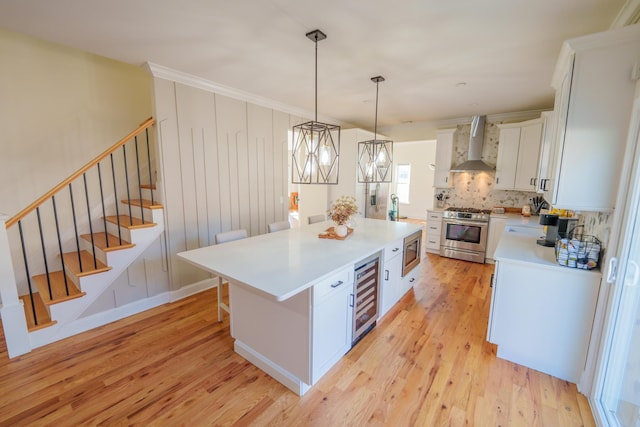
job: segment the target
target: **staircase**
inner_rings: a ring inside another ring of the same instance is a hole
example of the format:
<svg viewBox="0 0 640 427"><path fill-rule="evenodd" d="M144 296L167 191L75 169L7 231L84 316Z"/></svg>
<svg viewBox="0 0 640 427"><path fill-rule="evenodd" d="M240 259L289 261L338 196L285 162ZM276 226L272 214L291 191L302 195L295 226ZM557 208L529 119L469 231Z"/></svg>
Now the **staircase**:
<svg viewBox="0 0 640 427"><path fill-rule="evenodd" d="M164 231L163 206L157 202L151 177L153 173L148 129L155 122L149 119L124 138L6 222L7 232L17 223L17 234L8 239L10 245L19 244L25 270L16 273L16 284L23 307L29 339L36 346L56 341L60 330L79 318ZM146 136L141 149L138 140L140 133ZM6 302L8 293L4 290L1 301ZM18 250L12 247L13 258Z"/></svg>

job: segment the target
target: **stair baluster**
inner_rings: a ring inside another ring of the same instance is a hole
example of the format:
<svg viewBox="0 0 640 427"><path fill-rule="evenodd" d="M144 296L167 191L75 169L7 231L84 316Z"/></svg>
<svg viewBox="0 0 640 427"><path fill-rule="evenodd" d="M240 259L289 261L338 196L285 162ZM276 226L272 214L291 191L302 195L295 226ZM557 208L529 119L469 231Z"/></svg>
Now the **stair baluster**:
<svg viewBox="0 0 640 427"><path fill-rule="evenodd" d="M120 222L118 194L117 189L115 172L113 156L113 153L111 153L110 156L112 176L114 195L116 215L116 219L118 231L119 245L122 245L122 235Z"/></svg>
<svg viewBox="0 0 640 427"><path fill-rule="evenodd" d="M76 250L78 259L79 267L80 272L83 272L82 258L81 257L79 243L79 236L77 224L77 218L75 210L75 206L72 188L72 183L69 183L69 188L71 205L74 228L76 246ZM64 264L64 259L63 262Z"/></svg>
<svg viewBox="0 0 640 427"><path fill-rule="evenodd" d="M101 169L100 163L97 163L97 166L99 182L100 194L102 207L103 223L106 241L106 247L109 248L109 241L107 228L106 213L105 205L104 200L103 186L102 182Z"/></svg>
<svg viewBox="0 0 640 427"><path fill-rule="evenodd" d="M151 204L153 207L154 203L154 195L153 188L152 175L151 170L152 172L151 166L150 151L149 136L148 129L145 129L146 139L147 156L148 163L149 183L151 198Z"/></svg>
<svg viewBox="0 0 640 427"><path fill-rule="evenodd" d="M55 195L52 195L52 200L53 210L56 228L59 252L62 262L61 261L64 281L65 287L65 292L68 297L69 295L68 279L67 277L65 264L63 258L63 252L60 233L59 227L59 223L56 204L55 199Z"/></svg>
<svg viewBox="0 0 640 427"><path fill-rule="evenodd" d="M129 213L129 216L130 224L133 224L132 213L131 201L129 185L129 180L127 162L126 150L126 146L124 144L122 147L123 151L124 163L125 177L126 183L127 197L127 201Z"/></svg>
<svg viewBox="0 0 640 427"><path fill-rule="evenodd" d="M88 222L90 233L92 249L93 254L94 268L97 269L97 265L96 252L94 238L93 228L92 224L91 211L88 192L87 182L86 177L86 173L83 173L83 177L85 194L86 204L87 206Z"/></svg>
<svg viewBox="0 0 640 427"><path fill-rule="evenodd" d="M40 211L39 207L36 208L36 213L39 231L44 264L48 290L51 301L53 298L50 278L46 251L42 227Z"/></svg>
<svg viewBox="0 0 640 427"><path fill-rule="evenodd" d="M32 289L32 285L30 273L25 246L22 226L22 222L20 219L18 222L19 233L21 244L24 263L29 293L32 312L33 313L34 323L37 327L38 323L39 325L35 306L35 302Z"/></svg>
<svg viewBox="0 0 640 427"><path fill-rule="evenodd" d="M144 213L144 205L142 195L140 168L139 155L138 142L137 135L135 138L134 136L135 146L136 162L138 182L139 198L140 202L141 218L143 224L145 224Z"/></svg>

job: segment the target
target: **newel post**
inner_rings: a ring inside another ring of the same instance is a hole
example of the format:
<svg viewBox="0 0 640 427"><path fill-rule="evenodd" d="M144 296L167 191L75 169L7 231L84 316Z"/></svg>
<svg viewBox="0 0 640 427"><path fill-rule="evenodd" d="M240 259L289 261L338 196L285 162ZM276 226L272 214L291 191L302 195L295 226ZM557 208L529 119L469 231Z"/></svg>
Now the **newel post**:
<svg viewBox="0 0 640 427"><path fill-rule="evenodd" d="M10 218L4 214L0 213L0 302L1 300L0 313L9 357L12 358L29 352L32 350L28 332L26 320L22 302L19 298L16 284L8 238L5 222Z"/></svg>

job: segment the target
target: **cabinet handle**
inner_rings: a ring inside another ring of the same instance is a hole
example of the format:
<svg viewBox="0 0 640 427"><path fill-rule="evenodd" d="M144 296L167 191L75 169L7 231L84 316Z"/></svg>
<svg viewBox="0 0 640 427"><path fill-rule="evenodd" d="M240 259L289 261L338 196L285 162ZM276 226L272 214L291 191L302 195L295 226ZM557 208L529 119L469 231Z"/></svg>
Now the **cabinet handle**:
<svg viewBox="0 0 640 427"><path fill-rule="evenodd" d="M393 252L397 252L399 249L400 248L395 248L391 251Z"/></svg>
<svg viewBox="0 0 640 427"><path fill-rule="evenodd" d="M494 280L494 273L492 273L491 276L490 283L490 287L493 288Z"/></svg>
<svg viewBox="0 0 640 427"><path fill-rule="evenodd" d="M499 182L499 177L496 177L496 184L500 183Z"/></svg>
<svg viewBox="0 0 640 427"><path fill-rule="evenodd" d="M436 242L437 241L429 240L429 243L435 244Z"/></svg>
<svg viewBox="0 0 640 427"><path fill-rule="evenodd" d="M412 277L409 281L411 283L415 281L415 278Z"/></svg>
<svg viewBox="0 0 640 427"><path fill-rule="evenodd" d="M350 294L350 300L349 307L354 307L354 294Z"/></svg>
<svg viewBox="0 0 640 427"><path fill-rule="evenodd" d="M448 177L445 177L445 183L448 183Z"/></svg>
<svg viewBox="0 0 640 427"><path fill-rule="evenodd" d="M339 281L335 283L330 285L332 288L336 288L342 285L343 283L343 281L339 280L341 281Z"/></svg>
<svg viewBox="0 0 640 427"><path fill-rule="evenodd" d="M549 179L544 179L541 185L542 185L542 190L544 191L548 191L547 184L549 181Z"/></svg>
<svg viewBox="0 0 640 427"><path fill-rule="evenodd" d="M389 280L389 270L386 270L385 268L385 280Z"/></svg>

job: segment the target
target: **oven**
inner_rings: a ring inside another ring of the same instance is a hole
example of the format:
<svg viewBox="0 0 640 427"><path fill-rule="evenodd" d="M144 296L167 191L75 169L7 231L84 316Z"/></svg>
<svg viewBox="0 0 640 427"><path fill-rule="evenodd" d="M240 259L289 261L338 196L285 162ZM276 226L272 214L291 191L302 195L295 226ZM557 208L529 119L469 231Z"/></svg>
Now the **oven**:
<svg viewBox="0 0 640 427"><path fill-rule="evenodd" d="M402 275L403 277L408 273L420 263L420 255L421 247L422 229L408 236L404 240L403 263L403 268Z"/></svg>
<svg viewBox="0 0 640 427"><path fill-rule="evenodd" d="M476 213L469 211L445 211L443 214L440 255L446 257L481 263L485 263L485 256L487 240L489 215L481 211Z"/></svg>

